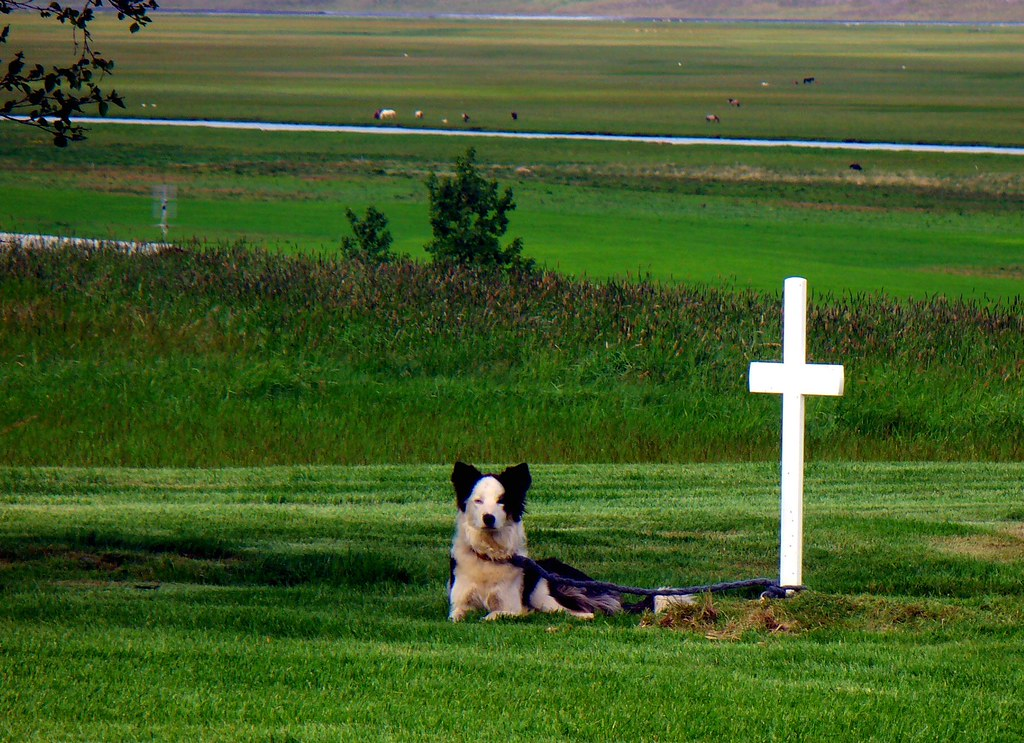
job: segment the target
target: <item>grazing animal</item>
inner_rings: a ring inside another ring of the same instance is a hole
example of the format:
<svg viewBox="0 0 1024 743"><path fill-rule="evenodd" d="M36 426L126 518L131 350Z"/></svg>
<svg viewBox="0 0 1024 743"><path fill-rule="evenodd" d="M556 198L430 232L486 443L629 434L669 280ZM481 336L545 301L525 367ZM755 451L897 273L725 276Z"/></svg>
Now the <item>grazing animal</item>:
<svg viewBox="0 0 1024 743"><path fill-rule="evenodd" d="M462 112L462 119L464 123L468 123L470 121L470 117L469 114L464 112L463 114Z"/></svg>
<svg viewBox="0 0 1024 743"><path fill-rule="evenodd" d="M518 119L518 114L515 110L511 112L511 117L513 121L517 121Z"/></svg>
<svg viewBox="0 0 1024 743"><path fill-rule="evenodd" d="M858 163L854 162L849 165L849 169L856 171L862 171L863 167Z"/></svg>
<svg viewBox="0 0 1024 743"><path fill-rule="evenodd" d="M741 101L740 103L739 99L734 98L730 98L729 97L728 102L731 106L737 107L737 108L741 106Z"/></svg>
<svg viewBox="0 0 1024 743"><path fill-rule="evenodd" d="M630 605L624 605L618 593L592 588L579 588L550 583L534 569L516 567L507 561L515 555L527 556L526 538L522 521L526 508L526 494L533 481L527 463L507 468L499 474L484 474L474 466L456 461L451 476L458 508L455 533L450 555L450 578L448 586L451 622L459 622L475 609L488 612L483 619L492 620L507 616L521 616L532 612L565 612L580 618L591 619L597 613L611 614L620 611L640 612L649 609L662 609L681 600L670 597L656 597ZM537 562L547 572L575 580L590 580L584 573L555 559L548 559Z"/></svg>
<svg viewBox="0 0 1024 743"><path fill-rule="evenodd" d="M814 77L805 77L803 80L803 84L812 84L816 82L816 78Z"/></svg>
<svg viewBox="0 0 1024 743"><path fill-rule="evenodd" d="M708 114L705 118L706 122L711 123L720 123L720 117L714 114Z"/></svg>
<svg viewBox="0 0 1024 743"><path fill-rule="evenodd" d="M421 119L425 116L422 110L416 110L414 115L417 120Z"/></svg>
<svg viewBox="0 0 1024 743"><path fill-rule="evenodd" d="M449 123L449 119L447 118L443 118L442 120L442 124L444 125L448 125Z"/></svg>
<svg viewBox="0 0 1024 743"><path fill-rule="evenodd" d="M385 121L393 120L397 119L397 112L393 109L379 109L374 114L374 119Z"/></svg>

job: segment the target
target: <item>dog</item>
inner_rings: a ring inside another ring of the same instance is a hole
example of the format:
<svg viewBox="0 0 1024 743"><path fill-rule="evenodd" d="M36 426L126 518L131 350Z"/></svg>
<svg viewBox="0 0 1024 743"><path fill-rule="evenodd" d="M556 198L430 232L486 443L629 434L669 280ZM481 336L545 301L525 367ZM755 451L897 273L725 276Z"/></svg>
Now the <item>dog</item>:
<svg viewBox="0 0 1024 743"><path fill-rule="evenodd" d="M526 510L526 497L533 480L526 463L507 468L499 474L485 474L472 465L456 461L451 476L458 507L455 532L450 555L450 576L448 587L451 621L459 622L474 610L486 610L485 620L522 616L534 612L564 612L583 619L592 619L597 614L612 614L622 611L634 613L664 608L666 597L652 597L634 604L623 604L619 593L594 587L581 588L550 582L533 567L520 568L507 562L514 556L527 556L526 537L522 520ZM580 581L592 580L585 573L556 559L550 558L536 562L549 574Z"/></svg>

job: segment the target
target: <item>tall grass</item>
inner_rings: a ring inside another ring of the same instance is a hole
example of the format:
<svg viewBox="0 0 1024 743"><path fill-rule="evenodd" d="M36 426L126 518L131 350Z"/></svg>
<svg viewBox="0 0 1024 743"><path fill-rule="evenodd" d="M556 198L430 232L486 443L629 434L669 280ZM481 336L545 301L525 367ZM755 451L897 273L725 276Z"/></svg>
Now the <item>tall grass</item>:
<svg viewBox="0 0 1024 743"><path fill-rule="evenodd" d="M779 400L746 392L748 362L780 358L781 304L777 294L629 281L580 281L549 272L503 275L401 261L386 266L344 261L328 256L284 256L248 245L180 249L154 256L124 256L112 251L35 252L15 248L0 255L0 294L3 462L25 464L215 465L288 463L443 462L458 456L495 461L682 461L772 459L777 456ZM1024 324L1019 298L999 305L943 299L898 302L880 295L816 296L809 316L810 360L846 365L847 396L811 402L807 444L817 457L1014 459L1021 455Z"/></svg>

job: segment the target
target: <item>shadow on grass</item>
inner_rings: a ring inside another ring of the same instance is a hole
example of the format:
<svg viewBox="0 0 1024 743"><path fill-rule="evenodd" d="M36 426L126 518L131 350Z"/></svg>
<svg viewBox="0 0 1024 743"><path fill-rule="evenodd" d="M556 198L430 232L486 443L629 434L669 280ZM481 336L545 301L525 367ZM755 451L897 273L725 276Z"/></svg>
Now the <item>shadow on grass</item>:
<svg viewBox="0 0 1024 743"><path fill-rule="evenodd" d="M5 563L8 576L32 580L98 580L121 582L184 582L204 585L285 587L314 584L333 586L370 586L378 584L410 584L418 581L412 568L375 552L350 548L330 549L303 549L267 551L252 548L240 549L221 540L197 536L127 537L90 531L55 540L22 540L0 545L0 562Z"/></svg>

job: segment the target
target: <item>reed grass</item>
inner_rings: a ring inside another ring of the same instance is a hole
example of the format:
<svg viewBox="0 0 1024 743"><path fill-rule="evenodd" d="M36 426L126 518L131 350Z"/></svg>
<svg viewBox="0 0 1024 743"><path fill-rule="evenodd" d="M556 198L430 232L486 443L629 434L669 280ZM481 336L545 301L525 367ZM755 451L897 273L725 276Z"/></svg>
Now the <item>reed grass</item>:
<svg viewBox="0 0 1024 743"><path fill-rule="evenodd" d="M387 266L345 261L334 256L282 255L249 245L182 248L154 256L124 256L112 251L4 251L0 259L3 462L10 464L193 466L314 463L443 462L454 458L578 462L772 460L778 455L779 400L746 392L749 362L780 359L781 303L777 294L631 281L586 281L544 272L503 276L401 260ZM881 295L815 296L809 313L810 361L846 365L847 395L810 401L807 444L812 457L884 459L1018 459L1023 417L1019 389L1024 345L1019 299L998 304L946 299L897 301Z"/></svg>

